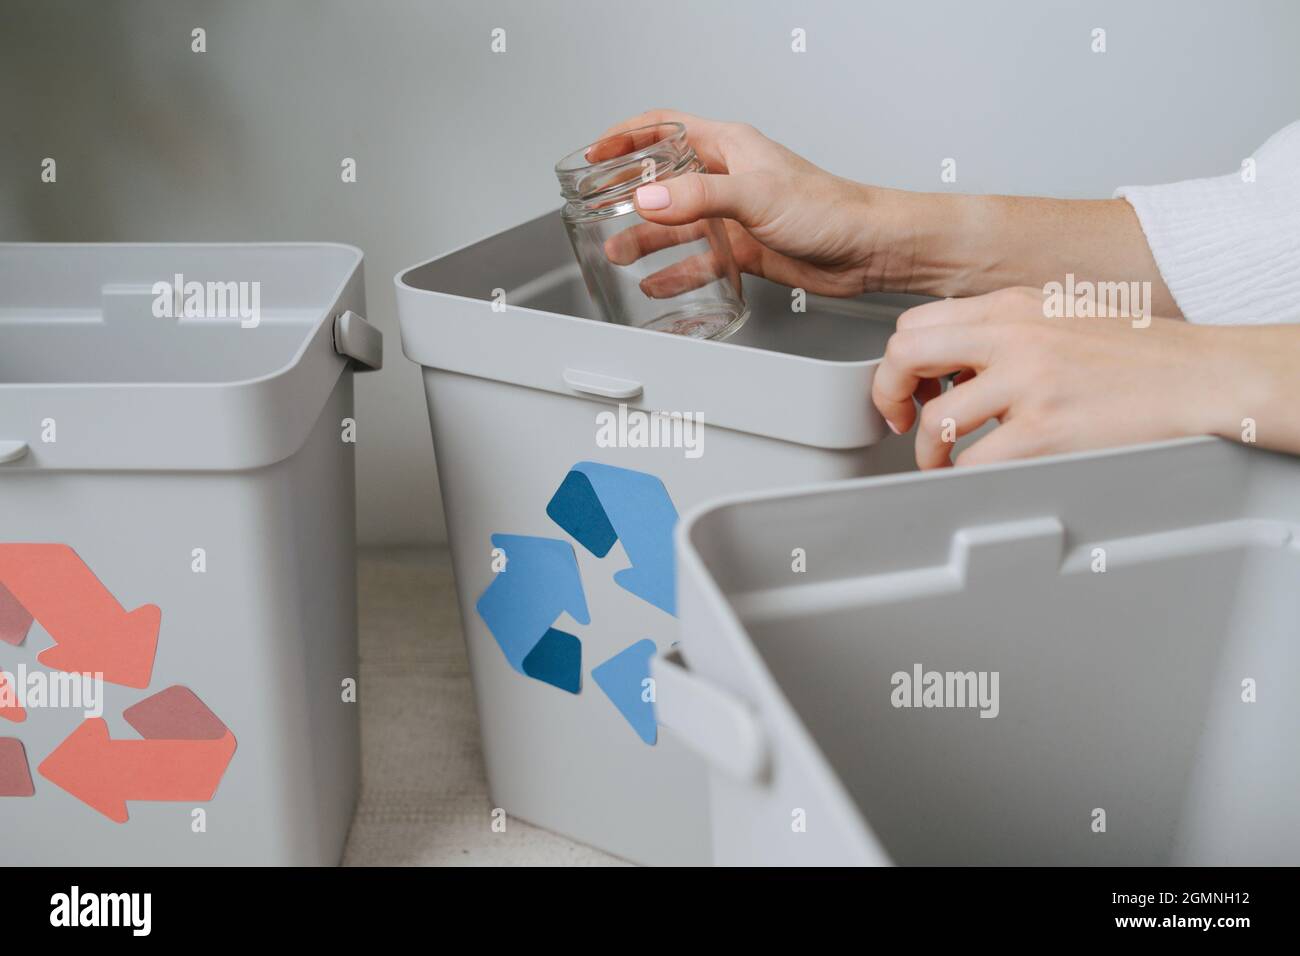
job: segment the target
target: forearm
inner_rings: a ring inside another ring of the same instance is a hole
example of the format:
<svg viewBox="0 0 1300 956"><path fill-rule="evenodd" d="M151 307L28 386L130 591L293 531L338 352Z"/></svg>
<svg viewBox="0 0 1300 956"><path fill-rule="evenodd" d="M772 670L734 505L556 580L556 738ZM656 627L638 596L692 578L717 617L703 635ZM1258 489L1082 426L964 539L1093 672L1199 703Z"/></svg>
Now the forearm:
<svg viewBox="0 0 1300 956"><path fill-rule="evenodd" d="M1073 274L1076 282L1151 282L1151 306L1156 315L1177 317L1180 313L1157 268L1134 211L1125 200L1064 200L1028 197L924 193L874 189L872 199L886 234L887 255L882 256L875 281L882 290L910 292L944 297L976 295L1012 286L1041 286Z"/></svg>

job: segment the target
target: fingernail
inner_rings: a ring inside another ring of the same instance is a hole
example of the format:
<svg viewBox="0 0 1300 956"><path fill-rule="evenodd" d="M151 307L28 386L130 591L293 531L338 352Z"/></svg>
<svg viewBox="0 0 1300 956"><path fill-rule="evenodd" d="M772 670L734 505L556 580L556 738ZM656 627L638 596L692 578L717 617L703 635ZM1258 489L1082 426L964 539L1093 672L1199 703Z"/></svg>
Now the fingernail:
<svg viewBox="0 0 1300 956"><path fill-rule="evenodd" d="M893 433L897 435L901 435L902 431L890 420L886 419L886 423Z"/></svg>
<svg viewBox="0 0 1300 956"><path fill-rule="evenodd" d="M665 186L657 184L651 184L637 188L635 195L637 205L641 208L649 210L657 210L666 208L670 205L671 199L669 191Z"/></svg>

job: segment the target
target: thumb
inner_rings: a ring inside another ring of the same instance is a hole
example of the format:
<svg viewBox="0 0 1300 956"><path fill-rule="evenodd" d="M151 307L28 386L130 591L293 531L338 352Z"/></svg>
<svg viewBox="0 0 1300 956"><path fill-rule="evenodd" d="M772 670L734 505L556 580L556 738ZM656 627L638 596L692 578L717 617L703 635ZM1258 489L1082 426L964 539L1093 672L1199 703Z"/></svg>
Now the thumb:
<svg viewBox="0 0 1300 956"><path fill-rule="evenodd" d="M747 226L759 225L756 221L760 208L753 185L745 175L688 173L669 180L645 185L636 189L635 200L638 213L648 221L668 225L683 225L707 218L726 218L736 220Z"/></svg>

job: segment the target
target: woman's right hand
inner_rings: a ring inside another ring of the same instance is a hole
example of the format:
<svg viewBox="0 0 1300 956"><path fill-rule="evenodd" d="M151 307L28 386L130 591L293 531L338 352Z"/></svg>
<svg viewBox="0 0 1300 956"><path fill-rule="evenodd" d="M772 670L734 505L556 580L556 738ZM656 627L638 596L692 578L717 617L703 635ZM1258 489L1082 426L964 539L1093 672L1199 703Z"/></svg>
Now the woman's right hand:
<svg viewBox="0 0 1300 956"><path fill-rule="evenodd" d="M620 133L664 122L684 123L688 140L711 172L685 175L638 189L636 203L639 215L658 230L682 228L682 241L697 235L688 225L704 218L722 219L740 269L783 284L823 295L853 296L866 292L907 292L942 297L973 296L1013 286L1040 286L1072 274L1076 281L1150 282L1152 312L1175 317L1181 314L1158 269L1134 210L1125 199L1077 200L897 190L861 184L829 174L747 125L712 121L670 110L653 110L613 126L588 156L606 159L630 151L616 139ZM639 243L639 234L629 231L625 246L609 250L614 261L627 264L665 244L662 231Z"/></svg>
<svg viewBox="0 0 1300 956"><path fill-rule="evenodd" d="M834 296L853 296L897 285L888 281L891 259L901 263L909 255L904 244L883 238L895 225L886 190L876 190L827 173L748 125L713 121L670 110L653 110L609 128L589 154L592 160L623 154L631 144L603 141L631 129L668 122L684 123L689 142L710 171L706 174L692 173L640 187L636 193L637 212L646 221L665 226L684 226L709 217L724 220L736 262L743 271L813 293ZM610 250L611 257L625 265L654 250L635 248L635 233Z"/></svg>

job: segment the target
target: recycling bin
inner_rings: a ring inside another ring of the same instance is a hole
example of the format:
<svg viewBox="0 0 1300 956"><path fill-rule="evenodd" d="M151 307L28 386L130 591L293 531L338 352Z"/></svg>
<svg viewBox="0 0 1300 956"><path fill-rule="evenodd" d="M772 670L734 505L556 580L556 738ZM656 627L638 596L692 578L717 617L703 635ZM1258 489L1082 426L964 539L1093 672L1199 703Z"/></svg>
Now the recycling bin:
<svg viewBox="0 0 1300 956"><path fill-rule="evenodd" d="M715 858L723 864L1126 865L1294 865L1300 862L1300 737L1300 460L1208 437L987 467L886 477L787 492L730 496L683 517L678 533L682 652L653 661L663 734L687 743L709 764ZM796 546L807 553L807 571L792 574L787 554Z"/></svg>
<svg viewBox="0 0 1300 956"><path fill-rule="evenodd" d="M360 250L334 244L124 245L0 244L0 684L0 862L9 865L336 864L340 859L359 785L353 452L366 427L353 419L352 373L382 362L380 334L365 322Z"/></svg>
<svg viewBox="0 0 1300 956"><path fill-rule="evenodd" d="M897 314L911 298L826 300L745 277L745 295L752 314L744 328L725 342L705 341L599 321L556 211L400 273L395 278L404 353L422 367L448 536L476 698L492 806L506 813L639 863L702 864L711 859L704 765L680 742L659 733L648 663L678 641L672 532L681 509L726 492L856 477L912 467L911 443L894 437L870 403L871 381Z"/></svg>

